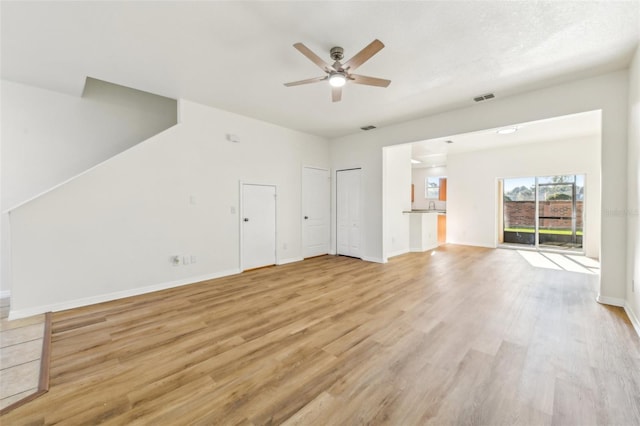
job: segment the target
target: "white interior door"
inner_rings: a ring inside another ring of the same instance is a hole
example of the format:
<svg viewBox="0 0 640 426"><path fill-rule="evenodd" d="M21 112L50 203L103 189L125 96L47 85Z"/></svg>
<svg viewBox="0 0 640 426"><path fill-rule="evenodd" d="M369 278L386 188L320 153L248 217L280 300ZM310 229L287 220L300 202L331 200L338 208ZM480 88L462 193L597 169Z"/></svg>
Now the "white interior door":
<svg viewBox="0 0 640 426"><path fill-rule="evenodd" d="M337 172L336 187L336 202L337 254L361 258L361 232L360 228L361 208L361 169L352 169L350 170L341 170Z"/></svg>
<svg viewBox="0 0 640 426"><path fill-rule="evenodd" d="M303 248L303 257L305 258L327 254L329 251L330 237L330 176L328 170L313 168L304 166L302 180L302 207L303 221L302 226Z"/></svg>
<svg viewBox="0 0 640 426"><path fill-rule="evenodd" d="M276 264L276 186L267 185L242 184L242 269L244 270Z"/></svg>

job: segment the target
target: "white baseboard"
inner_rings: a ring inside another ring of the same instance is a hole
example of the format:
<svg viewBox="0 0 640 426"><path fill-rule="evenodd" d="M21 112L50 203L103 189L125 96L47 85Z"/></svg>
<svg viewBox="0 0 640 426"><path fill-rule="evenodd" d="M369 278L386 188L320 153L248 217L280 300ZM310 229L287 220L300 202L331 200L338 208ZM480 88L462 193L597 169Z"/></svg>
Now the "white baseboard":
<svg viewBox="0 0 640 426"><path fill-rule="evenodd" d="M292 258L282 259L277 262L277 265L282 265L290 263L292 263L301 261L305 260L301 257L295 257L297 258Z"/></svg>
<svg viewBox="0 0 640 426"><path fill-rule="evenodd" d="M624 309L632 324L635 330L639 337L640 337L640 321L634 312L629 306L628 304L625 304Z"/></svg>
<svg viewBox="0 0 640 426"><path fill-rule="evenodd" d="M596 301L600 303L619 307L625 307L626 302L625 299L616 298L604 296L598 294Z"/></svg>
<svg viewBox="0 0 640 426"><path fill-rule="evenodd" d="M48 312L55 312L119 299L148 293L196 283L203 281L234 275L240 273L239 268L205 275L187 278L159 284L99 295L46 305L14 310L10 310L9 316L9 320L19 319Z"/></svg>
<svg viewBox="0 0 640 426"><path fill-rule="evenodd" d="M0 291L0 298L10 298L11 292L10 290L2 290L4 291Z"/></svg>
<svg viewBox="0 0 640 426"><path fill-rule="evenodd" d="M363 256L360 258L364 261L376 263L387 263L387 259L370 257L364 256Z"/></svg>
<svg viewBox="0 0 640 426"><path fill-rule="evenodd" d="M598 295L596 299L599 303L625 308L624 309L631 322L634 329L640 338L640 321L633 310L629 306L625 299L615 298Z"/></svg>

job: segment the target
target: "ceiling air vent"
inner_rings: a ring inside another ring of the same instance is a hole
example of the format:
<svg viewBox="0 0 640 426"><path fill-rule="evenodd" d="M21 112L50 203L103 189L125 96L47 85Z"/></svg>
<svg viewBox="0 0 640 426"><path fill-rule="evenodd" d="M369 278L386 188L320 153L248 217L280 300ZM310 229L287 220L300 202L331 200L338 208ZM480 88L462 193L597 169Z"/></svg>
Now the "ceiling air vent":
<svg viewBox="0 0 640 426"><path fill-rule="evenodd" d="M473 98L474 101L476 102L480 102L486 100L491 99L495 97L495 95L491 93L483 95L481 95Z"/></svg>
<svg viewBox="0 0 640 426"><path fill-rule="evenodd" d="M361 127L361 131L362 130L366 131L371 130L376 128L377 127L372 125L369 125Z"/></svg>

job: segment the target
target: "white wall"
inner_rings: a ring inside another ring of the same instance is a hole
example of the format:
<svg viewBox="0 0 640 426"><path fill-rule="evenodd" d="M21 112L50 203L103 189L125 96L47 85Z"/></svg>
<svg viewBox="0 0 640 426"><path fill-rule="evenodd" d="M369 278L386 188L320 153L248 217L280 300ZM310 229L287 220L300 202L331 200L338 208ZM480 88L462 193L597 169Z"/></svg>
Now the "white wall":
<svg viewBox="0 0 640 426"><path fill-rule="evenodd" d="M602 139L601 166L602 204L613 209L625 209L627 200L626 185L620 185L627 180L627 165L628 71L624 70L576 81L494 100L396 125L331 140L331 153L333 164L358 163L368 172L363 176L363 186L365 194L365 209L368 213L363 229L365 234L364 251L369 259L382 259L382 147L392 145L454 135L587 111L602 110ZM626 218L602 214L601 269L600 300L606 300L612 303L624 303L626 271Z"/></svg>
<svg viewBox="0 0 640 426"><path fill-rule="evenodd" d="M89 78L83 94L80 98L4 80L0 81L2 114L1 138L2 142L2 210L6 211L35 196L177 123L177 104L175 100Z"/></svg>
<svg viewBox="0 0 640 426"><path fill-rule="evenodd" d="M1 195L0 199L1 223L1 256L0 291L4 294L11 288L9 220L5 212L124 150L175 124L177 120L177 104L175 100L92 79L87 79L83 97L76 97L4 80L0 81L2 121L0 137L1 143Z"/></svg>
<svg viewBox="0 0 640 426"><path fill-rule="evenodd" d="M13 246L13 266L12 317L18 317L48 310L55 310L239 272L239 181L278 185L277 256L280 263L301 259L301 177L303 165L329 168L329 154L327 140L186 101L180 101L180 123L92 169L78 178L11 212L11 227ZM196 255L197 264L171 266L171 255ZM228 142L225 138L228 133L237 134L241 143Z"/></svg>
<svg viewBox="0 0 640 426"><path fill-rule="evenodd" d="M383 204L386 213L384 217L385 223L385 249L384 258L395 256L409 252L410 248L410 215L401 212L411 210L411 145L406 145L384 148L383 153L384 199Z"/></svg>
<svg viewBox="0 0 640 426"><path fill-rule="evenodd" d="M446 210L446 201L432 200L426 198L426 186L425 182L427 177L447 177L447 168L444 166L438 166L440 167L412 168L412 182L414 186L414 201L412 204L412 209L428 209L430 201L433 201L437 210Z"/></svg>
<svg viewBox="0 0 640 426"><path fill-rule="evenodd" d="M627 208L626 212L628 231L627 249L628 253L627 257L628 263L626 286L626 305L627 311L634 322L636 329L640 335L640 202L640 45L637 50L629 71L629 121L628 160L628 185ZM633 279L635 282L634 289L631 285Z"/></svg>
<svg viewBox="0 0 640 426"><path fill-rule="evenodd" d="M501 178L566 174L586 174L585 185L586 194L585 231L584 245L587 257L599 258L600 242L600 138L596 137L536 143L503 148L448 155L448 186L447 241L451 243L477 246L496 247L498 227L497 221L499 196L497 189L497 179Z"/></svg>

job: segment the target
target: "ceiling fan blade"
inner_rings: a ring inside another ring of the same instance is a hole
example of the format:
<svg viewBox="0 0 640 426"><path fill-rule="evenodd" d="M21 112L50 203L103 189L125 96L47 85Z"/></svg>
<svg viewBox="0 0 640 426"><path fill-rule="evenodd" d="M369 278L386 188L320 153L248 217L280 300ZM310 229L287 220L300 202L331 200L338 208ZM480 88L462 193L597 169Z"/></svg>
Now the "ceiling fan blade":
<svg viewBox="0 0 640 426"><path fill-rule="evenodd" d="M360 75L352 74L348 77L354 83L373 86L384 87L388 87L391 82L390 80Z"/></svg>
<svg viewBox="0 0 640 426"><path fill-rule="evenodd" d="M342 87L332 87L332 101L335 102L341 101L342 91Z"/></svg>
<svg viewBox="0 0 640 426"><path fill-rule="evenodd" d="M377 39L376 39L364 48L353 57L345 63L343 64L342 68L347 69L354 70L365 62L378 52L384 47L383 43Z"/></svg>
<svg viewBox="0 0 640 426"><path fill-rule="evenodd" d="M313 83L322 81L328 79L328 76L325 76L321 77L317 77L298 81L286 83L283 84L288 87L301 85Z"/></svg>
<svg viewBox="0 0 640 426"><path fill-rule="evenodd" d="M317 55L308 48L302 43L295 43L293 46L305 56L326 72L337 71L333 67L324 61Z"/></svg>

